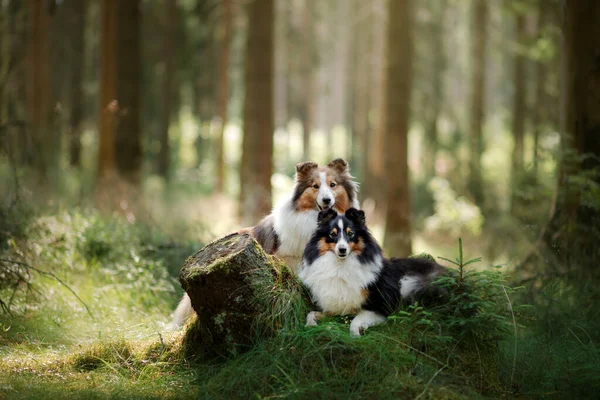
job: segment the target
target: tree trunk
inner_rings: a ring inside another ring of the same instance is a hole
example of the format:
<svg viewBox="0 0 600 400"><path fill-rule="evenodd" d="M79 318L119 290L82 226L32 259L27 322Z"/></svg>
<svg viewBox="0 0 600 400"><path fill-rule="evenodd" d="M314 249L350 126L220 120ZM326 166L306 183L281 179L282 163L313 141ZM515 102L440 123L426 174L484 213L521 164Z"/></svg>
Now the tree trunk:
<svg viewBox="0 0 600 400"><path fill-rule="evenodd" d="M428 102L429 109L427 113L428 117L425 126L425 147L423 163L424 174L427 179L430 179L436 175L435 165L438 143L438 121L444 99L444 77L446 66L446 56L444 39L445 35L444 22L446 17L445 13L447 1L445 0L436 1L437 13L434 20L430 22L431 26L432 44L431 50L434 56L433 63L431 70L431 95Z"/></svg>
<svg viewBox="0 0 600 400"><path fill-rule="evenodd" d="M521 47L525 45L526 30L525 19L525 15L519 14L516 17L516 41L517 48L514 61L514 87L513 110L513 125L512 127L514 142L512 157L511 180L511 213L514 215L518 214L518 204L519 200L517 196L523 176L524 170L524 139L526 104L526 61L525 57L522 53Z"/></svg>
<svg viewBox="0 0 600 400"><path fill-rule="evenodd" d="M274 55L275 70L274 85L274 111L275 125L276 129L281 129L287 132L287 124L290 119L295 117L295 103L292 97L295 91L295 86L296 72L294 66L296 58L289 56L289 49L294 49L296 42L294 38L296 28L293 21L294 13L294 3L280 0L276 0L275 5L276 9L275 14L275 35L274 44L275 48ZM289 147L289 131L288 133L288 142L285 147Z"/></svg>
<svg viewBox="0 0 600 400"><path fill-rule="evenodd" d="M141 80L141 56L140 25L141 13L139 0L129 0L127 1L118 1L117 10L117 47L116 51L117 95L119 110L119 115L114 144L116 166L120 176L134 186L139 186L141 179L141 166L142 162L141 141L140 110Z"/></svg>
<svg viewBox="0 0 600 400"><path fill-rule="evenodd" d="M313 107L314 97L314 70L313 66L316 62L315 58L313 14L314 13L313 0L305 0L303 15L304 20L303 22L304 38L303 42L304 62L302 72L304 87L304 98L301 105L300 117L302 121L303 131L303 160L306 161L310 160L310 142L312 126L314 118L314 111Z"/></svg>
<svg viewBox="0 0 600 400"><path fill-rule="evenodd" d="M229 72L231 45L233 19L232 0L222 0L222 7L223 35L221 39L220 53L219 58L220 63L219 72L219 89L218 112L221 122L220 130L218 134L217 147L217 183L216 187L218 192L224 192L225 184L224 133L228 118L229 86Z"/></svg>
<svg viewBox="0 0 600 400"><path fill-rule="evenodd" d="M242 218L245 224L252 224L256 222L263 216L269 213L271 209L271 183L274 121L273 98L273 55L274 39L273 35L274 9L273 0L256 0L249 4L249 20L245 76L246 90L244 102L244 124L243 151L241 171L241 195L240 202Z"/></svg>
<svg viewBox="0 0 600 400"><path fill-rule="evenodd" d="M347 124L347 120L346 116L347 112L348 97L347 93L350 88L348 83L349 63L348 55L350 48L350 40L351 31L349 27L352 23L344 21L352 21L350 9L351 1L344 1L332 2L331 17L335 25L330 33L337 39L333 42L332 57L332 67L334 72L329 78L331 82L331 107L328 111L331 116L331 121L329 125L330 145L329 149L331 150L328 160L338 157L339 152L345 157L349 157L343 153L350 147L344 148L337 137L334 137L334 129L338 126L343 126L346 130L346 141L351 141L351 124Z"/></svg>
<svg viewBox="0 0 600 400"><path fill-rule="evenodd" d="M10 27L10 19L14 17L9 6L2 4L0 10L0 54L2 57L0 60L0 127L9 122L8 111L9 96L8 91L8 82L12 64L14 63L13 59L11 30Z"/></svg>
<svg viewBox="0 0 600 400"><path fill-rule="evenodd" d="M352 155L352 159L351 163L353 170L358 172L358 179L363 178L366 158L365 150L367 145L369 130L369 116L370 100L369 96L370 84L369 80L371 67L371 60L368 55L370 51L370 45L372 38L372 29L373 17L367 17L354 30L353 34L354 52L353 88L352 123L353 128ZM354 6L362 16L363 11L361 7L370 7L370 4L365 5L362 0L355 0Z"/></svg>
<svg viewBox="0 0 600 400"><path fill-rule="evenodd" d="M100 67L100 79L99 86L100 96L98 116L99 120L99 136L98 175L101 180L105 180L114 174L115 164L115 139L116 113L118 109L116 87L116 57L117 35L117 8L118 0L104 0L101 4L101 27L100 38L101 42Z"/></svg>
<svg viewBox="0 0 600 400"><path fill-rule="evenodd" d="M175 57L177 13L177 4L176 0L165 0L165 11L164 28L163 47L162 51L164 68L163 70L162 83L161 119L159 136L160 148L158 158L157 173L167 180L170 178L170 167L171 165L169 133L172 111L172 103L174 91L173 84L173 79L175 72Z"/></svg>
<svg viewBox="0 0 600 400"><path fill-rule="evenodd" d="M369 103L369 113L377 116L370 127L369 136L365 152L366 156L363 189L364 197L374 199L380 208L385 207L386 194L384 189L384 161L385 139L385 117L386 111L384 107L385 99L385 81L384 74L385 52L387 47L386 38L386 28L388 21L386 13L377 13L378 7L386 8L383 1L374 4L373 11L375 15L374 22L372 26L373 30L371 48L371 65Z"/></svg>
<svg viewBox="0 0 600 400"><path fill-rule="evenodd" d="M387 61L385 70L386 94L385 98L386 134L385 161L387 175L386 179L387 187L387 205L385 239L385 247L389 256L408 256L411 252L411 244L410 201L407 141L408 137L412 76L413 51L414 51L412 26L414 17L411 0L403 1L389 1L389 22L387 30Z"/></svg>
<svg viewBox="0 0 600 400"><path fill-rule="evenodd" d="M72 12L71 16L72 20L71 22L72 44L71 57L72 63L70 85L70 98L71 110L69 118L70 124L69 151L69 162L72 167L81 167L81 138L85 99L83 89L83 77L85 62L85 44L84 40L87 4L87 0L71 1Z"/></svg>
<svg viewBox="0 0 600 400"><path fill-rule="evenodd" d="M476 204L481 207L484 203L484 197L483 184L481 170L481 157L483 150L482 132L484 120L485 104L485 87L486 53L488 10L488 0L474 0L472 36L471 61L472 66L471 97L471 103L470 107L471 111L470 123L469 166L469 175L468 184L469 190Z"/></svg>
<svg viewBox="0 0 600 400"><path fill-rule="evenodd" d="M598 196L594 195L600 182L600 113L600 32L600 3L595 0L563 0L564 24L563 30L564 90L563 108L564 114L564 131L562 147L565 150L562 157L552 218L542 238L547 247L555 256L555 272L562 273L580 282L600 278L600 248L597 244L600 237L600 206Z"/></svg>
<svg viewBox="0 0 600 400"><path fill-rule="evenodd" d="M200 124L199 129L202 133L196 137L195 146L198 166L202 163L209 147L210 139L212 135L211 128L211 119L217 114L218 82L219 78L217 68L219 61L217 47L217 41L214 33L216 29L209 29L207 35L203 37L198 52L199 62L202 67L197 73L197 79L194 85L195 100L194 107L194 114L198 116L200 120ZM211 19L209 2L196 2L195 14L198 21L201 26L209 26L212 24ZM201 3L204 7L200 6Z"/></svg>
<svg viewBox="0 0 600 400"><path fill-rule="evenodd" d="M356 22L358 18L363 18L358 13L356 8L354 2L350 1L345 4L344 10L345 14L344 20L353 21L351 24L347 24L341 33L345 39L344 41L345 53L346 74L344 82L345 90L341 125L345 128L346 138L346 149L347 159L350 164L356 167L356 163L355 142L357 141L356 132L354 125L355 120L353 116L354 112L355 96L356 95L355 88L357 84L355 78L357 66L356 59L357 43L354 41L355 33L358 27Z"/></svg>
<svg viewBox="0 0 600 400"><path fill-rule="evenodd" d="M537 179L538 174L539 152L539 138L543 123L544 117L544 111L546 99L545 90L545 86L547 77L546 66L547 60L543 59L538 59L535 65L535 99L534 112L532 118L533 140L533 176ZM545 3L541 1L539 3L537 29L539 38L543 37L546 25L547 12Z"/></svg>
<svg viewBox="0 0 600 400"><path fill-rule="evenodd" d="M49 43L50 17L44 0L29 0L29 25L29 33L27 67L28 72L27 81L27 96L28 120L31 132L33 147L32 161L39 179L44 180L48 178L47 173L59 149L57 135L51 128L51 92Z"/></svg>
<svg viewBox="0 0 600 400"><path fill-rule="evenodd" d="M10 138L3 144L10 147L16 165L33 165L33 133L27 124L30 117L28 106L30 102L30 82L28 78L31 72L29 63L31 44L28 39L30 29L29 16L30 3L23 1L10 1L3 4L4 10L2 18L4 27L1 39L3 56L0 62L2 69L1 73L3 102L2 108L0 108L2 123L11 123L12 127L7 127L5 132Z"/></svg>

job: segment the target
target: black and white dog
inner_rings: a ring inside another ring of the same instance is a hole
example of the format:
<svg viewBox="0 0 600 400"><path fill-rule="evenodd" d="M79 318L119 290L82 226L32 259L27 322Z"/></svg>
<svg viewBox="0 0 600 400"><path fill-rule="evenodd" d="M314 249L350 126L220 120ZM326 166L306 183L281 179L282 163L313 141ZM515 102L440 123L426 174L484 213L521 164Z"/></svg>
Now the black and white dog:
<svg viewBox="0 0 600 400"><path fill-rule="evenodd" d="M402 300L413 301L442 296L444 291L432 283L436 276L444 273L445 268L432 261L425 259L387 259L383 257L382 250L367 228L364 212L350 207L343 216L332 210L319 212L317 229L305 249L299 277L310 290L314 302L322 311L312 311L307 315L306 326L315 326L322 315L339 315L356 314L350 325L351 335L358 336L369 327L384 322L388 316L398 308Z"/></svg>

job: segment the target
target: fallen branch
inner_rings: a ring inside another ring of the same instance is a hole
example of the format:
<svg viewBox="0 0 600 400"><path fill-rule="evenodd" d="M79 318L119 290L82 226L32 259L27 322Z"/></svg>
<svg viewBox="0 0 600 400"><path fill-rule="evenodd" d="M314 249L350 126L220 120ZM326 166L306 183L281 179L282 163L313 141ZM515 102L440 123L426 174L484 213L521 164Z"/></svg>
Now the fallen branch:
<svg viewBox="0 0 600 400"><path fill-rule="evenodd" d="M57 281L57 282L63 286L72 293L79 302L83 305L90 317L94 318L94 317L89 308L86 304L77 294L73 289L62 280L53 273L38 269L25 262L9 259L0 259L0 262L10 263L23 266L28 269L36 272L42 275L50 277Z"/></svg>

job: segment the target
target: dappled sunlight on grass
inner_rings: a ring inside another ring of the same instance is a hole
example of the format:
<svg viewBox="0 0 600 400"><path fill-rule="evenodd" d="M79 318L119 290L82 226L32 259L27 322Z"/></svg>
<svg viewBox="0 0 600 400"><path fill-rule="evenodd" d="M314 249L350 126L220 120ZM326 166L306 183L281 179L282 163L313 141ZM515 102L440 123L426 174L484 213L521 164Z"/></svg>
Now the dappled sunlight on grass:
<svg viewBox="0 0 600 400"><path fill-rule="evenodd" d="M170 237L146 224L140 215L133 224L119 215L105 216L94 209L76 209L34 219L27 236L20 239L3 255L53 272L63 283L31 273L31 283L38 293L35 297L25 297L23 291L18 291L11 306L12 317L3 313L1 321L0 361L1 389L6 395L27 393L34 398L61 393L74 397L195 397L199 394L209 397L269 396L284 394L294 397L327 393L334 397L358 391L376 396L383 395L382 388L372 382L385 382L385 393L423 393L450 398L469 396L475 393L467 383L470 372L459 367L443 373L436 372L442 365L434 359L425 361L415 357L415 351L423 353L407 334L421 328L417 325L407 330L418 318L401 315L359 339L350 338L347 319L331 318L315 329L298 328L298 321L304 321L306 305L286 309L288 302L282 302L279 314L285 315L275 335L261 340L247 353L239 357L220 361L188 358L183 340L183 331L168 334L164 328L180 292L178 285L166 272L183 264L183 258L202 245L197 241L179 261L166 258L173 244ZM210 220L214 215L205 211L219 196L180 197L174 214L155 212L155 222L190 215L181 227L188 235L187 224ZM217 200L221 212L232 215L230 199ZM0 294L4 298L11 293L6 287ZM389 347L390 339L400 345ZM435 384L427 383L435 376Z"/></svg>
<svg viewBox="0 0 600 400"><path fill-rule="evenodd" d="M518 390L517 384L530 391L536 389L516 379L515 389L509 387L513 367L544 382L546 388L556 381L584 393L584 381L593 381L598 351L588 322L560 317L555 323L565 335L556 338L536 336L530 311L522 311L527 299L514 294L492 266L502 264L506 273L533 247L536 229L509 215L491 216L482 224L481 214L470 212L472 204L452 190L435 200L444 207L432 207L441 222L428 230L425 211L414 218L413 253L427 252L438 259L442 256L453 259L458 235L464 238L466 257L484 256L482 262L468 267L471 274L483 273L464 290L449 309L415 307L403 309L359 339L349 337L349 318L328 317L316 328L297 327L305 317L304 307L278 311L286 320L272 337L262 338L246 353L230 359L203 358L203 353L190 352L183 338L184 332L165 332L165 327L182 292L176 277L185 258L216 238L238 229L236 194L228 190L225 194L212 193L211 169L199 168L178 172L169 184L153 175L144 182L141 202L118 202L117 212L94 209L92 201L76 201L69 195L51 204L48 212L43 207L22 218L23 227L13 233L1 257L29 264L60 279L30 271L27 276L30 286L20 283L10 304L12 315L0 313L0 396L19 398L71 397L76 398L157 398L314 397L353 398L357 392L367 397L478 398ZM570 381L531 365L531 358L552 351L559 359L539 364L568 373L581 369L583 378ZM377 205L366 202L369 226L379 242L383 240L385 221ZM286 173L275 173L272 177L274 203L293 187L292 168ZM515 312L519 351L514 355L512 312ZM7 300L16 286L9 284L0 288L0 298ZM80 177L72 175L63 191L71 193ZM513 306L508 304L501 287L507 287ZM116 196L124 195L125 189L116 187ZM545 181L535 190L544 190ZM494 339L485 336L495 331Z"/></svg>

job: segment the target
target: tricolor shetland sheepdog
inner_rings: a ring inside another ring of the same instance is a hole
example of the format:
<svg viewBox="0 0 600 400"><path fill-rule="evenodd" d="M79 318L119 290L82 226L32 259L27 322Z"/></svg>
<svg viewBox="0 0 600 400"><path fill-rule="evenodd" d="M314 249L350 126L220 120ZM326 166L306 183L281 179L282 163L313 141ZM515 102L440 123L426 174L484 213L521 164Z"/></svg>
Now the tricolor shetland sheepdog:
<svg viewBox="0 0 600 400"><path fill-rule="evenodd" d="M366 227L365 213L350 207L343 216L330 210L320 212L318 218L318 227L304 251L302 266L299 277L310 290L313 301L322 310L309 312L306 321L306 326L315 326L322 315L341 315L356 314L350 325L351 335L358 336L369 327L384 322L388 316L396 310L402 300L412 301L443 296L443 290L432 283L436 276L446 271L443 267L432 261L424 259L387 259L383 257L382 250Z"/></svg>
<svg viewBox="0 0 600 400"><path fill-rule="evenodd" d="M317 218L319 211L329 211L334 214L343 213L351 207L358 208L358 183L353 181L348 164L345 160L340 158L330 161L324 168L313 162L304 162L296 165L295 184L293 190L278 202L271 213L260 221L255 227L246 229L257 241L267 253L275 255L283 259L296 274L300 268L303 252L308 242L317 228ZM185 294L174 313L171 328L181 327L193 313L189 296Z"/></svg>

